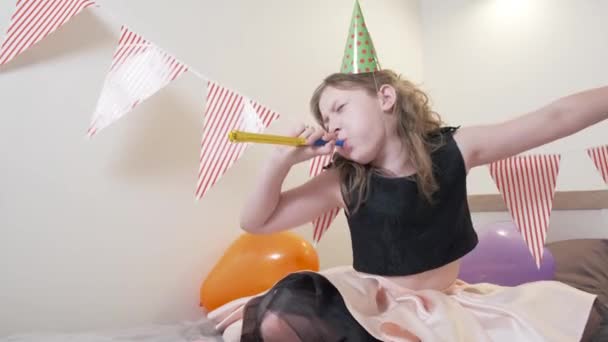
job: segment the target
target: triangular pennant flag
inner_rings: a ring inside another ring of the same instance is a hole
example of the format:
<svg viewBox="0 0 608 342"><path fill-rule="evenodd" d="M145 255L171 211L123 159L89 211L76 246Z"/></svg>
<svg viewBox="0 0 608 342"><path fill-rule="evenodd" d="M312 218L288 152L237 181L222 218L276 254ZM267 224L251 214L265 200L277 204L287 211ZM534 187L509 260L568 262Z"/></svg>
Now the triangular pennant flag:
<svg viewBox="0 0 608 342"><path fill-rule="evenodd" d="M16 4L16 9L11 18L11 22L7 30L6 37L0 48L0 65L6 64L15 57L53 32L83 10L83 9L95 4L95 1L85 0L18 0Z"/></svg>
<svg viewBox="0 0 608 342"><path fill-rule="evenodd" d="M516 225L534 257L538 268L542 259L547 230L552 207L561 157L560 155L534 155L532 156L517 156L494 162L489 165L490 172Z"/></svg>
<svg viewBox="0 0 608 342"><path fill-rule="evenodd" d="M322 236L327 230L340 211L339 206L325 213L318 217L313 220L313 242L318 243ZM310 177L314 177L324 171L324 167L330 163L332 159L332 154L316 156L315 158L311 159L309 173Z"/></svg>
<svg viewBox="0 0 608 342"><path fill-rule="evenodd" d="M187 66L179 62L175 58L131 31L123 25L121 29L121 34L116 51L114 53L110 69L106 77L88 133L90 137L120 118L135 107L139 103L148 98L188 70Z"/></svg>
<svg viewBox="0 0 608 342"><path fill-rule="evenodd" d="M606 146L601 146L587 149L587 153L594 163L597 169L600 173L604 181L608 184L608 145L604 145Z"/></svg>
<svg viewBox="0 0 608 342"><path fill-rule="evenodd" d="M229 131L238 130L260 133L278 118L278 114L253 101L247 99L231 90L209 81L208 85L206 106L200 157L200 162L197 185L195 194L197 199L202 198L205 194L234 163L240 158L248 145L248 143L231 143L228 138Z"/></svg>
<svg viewBox="0 0 608 342"><path fill-rule="evenodd" d="M355 3L349 28L348 36L344 51L341 67L340 69L342 73L352 73L356 74L361 73L372 72L380 70L380 64L369 32L366 25L358 0Z"/></svg>

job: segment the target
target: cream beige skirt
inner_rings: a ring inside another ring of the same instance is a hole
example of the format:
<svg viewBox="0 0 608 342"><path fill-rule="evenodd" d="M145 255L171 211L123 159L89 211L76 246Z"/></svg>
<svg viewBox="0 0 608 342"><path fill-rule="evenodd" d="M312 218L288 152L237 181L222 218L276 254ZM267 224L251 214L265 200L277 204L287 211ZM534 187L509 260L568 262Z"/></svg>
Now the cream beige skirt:
<svg viewBox="0 0 608 342"><path fill-rule="evenodd" d="M297 272L285 278L292 279L297 276L298 281L281 281L269 290L252 297L241 298L226 304L207 314L228 341L257 341L263 336L265 341L287 339L297 341L342 339L348 341L478 341L528 341L580 341L583 331L596 296L556 281L545 281L529 283L514 287L504 287L486 283L468 284L459 280L446 290L411 290L397 285L385 277L359 273L349 266L328 269L320 272ZM264 317L277 317L274 324L263 325ZM281 319L283 313L287 316L298 319ZM339 317L340 307L344 313L344 317ZM289 294L279 296L283 291Z"/></svg>

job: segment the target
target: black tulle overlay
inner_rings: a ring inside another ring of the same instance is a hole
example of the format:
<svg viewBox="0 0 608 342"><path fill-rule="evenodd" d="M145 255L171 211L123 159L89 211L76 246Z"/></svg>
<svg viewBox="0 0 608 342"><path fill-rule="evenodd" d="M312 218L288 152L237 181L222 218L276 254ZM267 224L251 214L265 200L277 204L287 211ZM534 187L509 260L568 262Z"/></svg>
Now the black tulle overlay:
<svg viewBox="0 0 608 342"><path fill-rule="evenodd" d="M306 342L310 341L321 342L333 342L342 341L355 342L380 341L368 333L351 315L338 291L328 280L318 273L308 272L297 272L289 275L276 284L273 288L263 295L252 299L248 302L244 310L241 342L264 342L283 341Z"/></svg>

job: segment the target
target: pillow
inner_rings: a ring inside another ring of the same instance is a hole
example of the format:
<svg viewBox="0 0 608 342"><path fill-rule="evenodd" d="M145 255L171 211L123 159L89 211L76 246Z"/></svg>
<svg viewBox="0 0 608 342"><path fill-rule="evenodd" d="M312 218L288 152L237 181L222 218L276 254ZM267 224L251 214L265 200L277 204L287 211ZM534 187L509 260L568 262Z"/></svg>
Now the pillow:
<svg viewBox="0 0 608 342"><path fill-rule="evenodd" d="M565 240L552 243L546 245L554 257L555 263L555 280L557 280L584 291L598 295L598 300L608 308L608 239L576 239L574 240Z"/></svg>

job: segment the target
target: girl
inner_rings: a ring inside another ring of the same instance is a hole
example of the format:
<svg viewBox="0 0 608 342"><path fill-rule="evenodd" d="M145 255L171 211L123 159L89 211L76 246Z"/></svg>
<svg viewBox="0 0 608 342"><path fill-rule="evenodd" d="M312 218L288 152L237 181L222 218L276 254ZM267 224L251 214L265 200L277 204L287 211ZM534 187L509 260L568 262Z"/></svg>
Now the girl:
<svg viewBox="0 0 608 342"><path fill-rule="evenodd" d="M266 234L301 225L338 206L344 209L350 229L353 258L353 267L338 267L318 272L299 272L288 275L263 294L234 301L210 313L227 340L258 341L580 341L596 297L558 282L539 282L513 287L504 287L488 284L467 284L457 279L460 259L477 245L477 240L467 203L466 176L471 168L512 156L577 132L608 117L608 87L590 90L562 98L538 110L500 124L462 128L444 127L438 115L431 110L426 94L388 69L362 74L334 74L325 79L312 96L311 105L314 117L323 129L301 126L292 135L308 138L310 146L295 148L278 148L267 163L242 213L240 226L249 233ZM335 152L333 161L322 174L295 188L283 192L281 185L292 166L321 154L329 154ZM321 147L311 146L319 137L330 142ZM334 146L337 139L344 140L343 147Z"/></svg>

